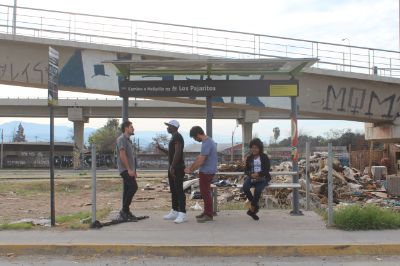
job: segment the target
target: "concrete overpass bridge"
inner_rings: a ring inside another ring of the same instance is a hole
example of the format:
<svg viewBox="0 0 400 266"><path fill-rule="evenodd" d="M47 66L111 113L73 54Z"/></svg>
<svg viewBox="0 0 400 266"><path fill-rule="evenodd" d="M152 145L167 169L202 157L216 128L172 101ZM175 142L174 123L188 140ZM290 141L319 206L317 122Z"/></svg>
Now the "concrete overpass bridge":
<svg viewBox="0 0 400 266"><path fill-rule="evenodd" d="M58 105L54 107L54 116L57 118L67 118L74 123L74 139L79 143L83 143L84 123L88 123L90 118L112 118L121 117L121 112L122 100L114 98L107 99L64 98L66 99L59 99ZM129 113L136 118L167 118L202 119L206 116L206 111L204 107L197 104L182 103L163 101L140 99L142 100L129 100ZM44 118L49 117L49 112L47 98L9 98L0 98L0 117L21 117ZM248 120L242 128L243 132L242 136L250 134L252 121L256 122L260 119L287 119L289 115L289 110L285 112L271 108L262 111L246 110L235 108L217 106L213 108L213 118L218 119L236 119L240 124ZM314 117L300 116L301 119L315 119Z"/></svg>
<svg viewBox="0 0 400 266"><path fill-rule="evenodd" d="M102 62L119 59L138 60L228 58L232 59L299 58L317 58L318 62L312 66L308 66L294 76L299 80L300 90L298 99L299 113L300 117L324 119L339 119L366 122L366 137L370 139L395 141L400 140L399 116L400 86L400 53L395 51L258 34L128 19L47 10L24 7L18 7L15 13L12 6L0 5L0 84L15 85L47 89L48 46L52 46L60 52L60 90L111 95L118 95L118 80L116 67ZM251 138L251 125L266 114L270 117L276 116L282 118L290 112L290 102L288 98L248 97L222 97L214 100L214 117L223 116L231 113L243 123L246 139ZM84 122L91 110L98 110L92 114L100 115L102 108L87 108L76 104L75 113L70 114L71 120ZM283 79L278 75L251 75L249 76L212 76L213 79ZM193 105L205 104L204 98L164 98L160 100ZM200 79L200 76L175 76L176 79ZM143 80L172 78L167 76L152 77L142 76ZM190 110L198 114L205 111L192 106ZM140 116L141 109L133 110L133 116ZM29 110L30 106L28 99L23 105ZM279 67L284 69L286 65L282 63ZM188 106L175 104L179 108ZM151 112L147 109L146 114L151 116ZM118 113L117 105L114 112Z"/></svg>

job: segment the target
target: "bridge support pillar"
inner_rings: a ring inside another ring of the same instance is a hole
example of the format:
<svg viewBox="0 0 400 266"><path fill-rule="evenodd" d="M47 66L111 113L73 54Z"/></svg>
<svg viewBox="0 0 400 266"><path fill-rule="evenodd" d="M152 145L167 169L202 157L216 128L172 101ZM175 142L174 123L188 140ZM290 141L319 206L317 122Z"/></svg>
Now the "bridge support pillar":
<svg viewBox="0 0 400 266"><path fill-rule="evenodd" d="M74 126L74 137L73 135L74 140L73 161L73 168L78 169L83 166L82 165L83 154L84 144L84 123L88 122L89 119L83 116L82 108L69 108L68 111L68 117L69 121L72 121Z"/></svg>
<svg viewBox="0 0 400 266"><path fill-rule="evenodd" d="M388 142L392 142L392 143L400 141L400 119L398 118L391 123L365 123L365 139L368 140L373 141Z"/></svg>
<svg viewBox="0 0 400 266"><path fill-rule="evenodd" d="M259 113L258 111L250 110L245 110L244 113L244 117L239 119L238 118L238 122L242 127L242 158L244 158L246 154L249 150L248 146L252 138L252 129L253 123L255 123L259 121Z"/></svg>

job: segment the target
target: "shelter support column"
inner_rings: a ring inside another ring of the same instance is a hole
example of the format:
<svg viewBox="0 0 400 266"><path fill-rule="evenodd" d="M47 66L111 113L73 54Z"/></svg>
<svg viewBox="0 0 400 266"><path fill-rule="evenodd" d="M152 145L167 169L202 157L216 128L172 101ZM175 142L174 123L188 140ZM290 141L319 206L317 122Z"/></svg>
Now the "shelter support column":
<svg viewBox="0 0 400 266"><path fill-rule="evenodd" d="M291 101L291 145L292 167L292 171L294 172L298 172L298 161L299 157L298 148L298 129L297 118L298 112L297 97L290 97ZM302 215L302 213L299 209L299 188L294 188L293 191L293 196L292 200L293 210L291 211L291 215ZM294 175L293 176L293 183L299 183L299 177L298 173Z"/></svg>
<svg viewBox="0 0 400 266"><path fill-rule="evenodd" d="M244 110L243 118L238 119L238 123L242 126L242 157L243 159L249 149L248 147L250 142L252 138L252 129L253 123L255 123L259 121L259 113L258 111L250 110Z"/></svg>
<svg viewBox="0 0 400 266"><path fill-rule="evenodd" d="M212 139L212 121L213 117L212 106L212 98L211 96L207 96L206 99L206 132L207 136L211 137Z"/></svg>
<svg viewBox="0 0 400 266"><path fill-rule="evenodd" d="M82 108L69 108L68 111L68 120L73 122L74 128L74 134L73 139L74 137L73 159L73 168L76 169L80 168L82 166L81 164L83 156L84 142L84 123L86 123L90 120L88 118L83 116L83 112Z"/></svg>
<svg viewBox="0 0 400 266"><path fill-rule="evenodd" d="M128 121L129 119L129 97L125 96L121 98L123 99L122 111L122 122Z"/></svg>

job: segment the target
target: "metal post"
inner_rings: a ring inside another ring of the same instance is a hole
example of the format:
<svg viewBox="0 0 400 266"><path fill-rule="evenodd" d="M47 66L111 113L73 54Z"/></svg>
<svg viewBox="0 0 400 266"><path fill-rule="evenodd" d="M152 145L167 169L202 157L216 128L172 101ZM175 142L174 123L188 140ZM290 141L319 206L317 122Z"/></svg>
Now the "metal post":
<svg viewBox="0 0 400 266"><path fill-rule="evenodd" d="M211 96L207 96L206 99L206 132L207 136L208 136L212 138L212 119L213 115L212 110L212 98Z"/></svg>
<svg viewBox="0 0 400 266"><path fill-rule="evenodd" d="M51 213L51 226L55 226L55 212L54 191L54 109L53 105L49 105L50 113L50 154L49 158L50 174L50 187Z"/></svg>
<svg viewBox="0 0 400 266"><path fill-rule="evenodd" d="M122 122L128 121L129 119L129 115L128 111L129 105L129 97L125 96L123 97L121 98L123 98L122 115Z"/></svg>
<svg viewBox="0 0 400 266"><path fill-rule="evenodd" d="M0 167L2 170L3 166L3 150L4 136L4 132L2 128L1 137L1 142L0 157Z"/></svg>
<svg viewBox="0 0 400 266"><path fill-rule="evenodd" d="M232 131L231 146L231 157L230 155L231 159L230 157L230 162L233 163L233 149L234 143L233 139L234 135L234 131Z"/></svg>
<svg viewBox="0 0 400 266"><path fill-rule="evenodd" d="M351 161L351 152L352 148L351 150L351 144L349 144L348 152L349 156L348 154L349 164L349 168L353 167L352 166Z"/></svg>
<svg viewBox="0 0 400 266"><path fill-rule="evenodd" d="M371 172L372 168L371 170L372 164L372 160L373 144L374 146L372 139L370 142L369 156L368 171L369 176L372 177L372 170Z"/></svg>
<svg viewBox="0 0 400 266"><path fill-rule="evenodd" d="M333 225L333 160L332 143L328 143L328 227L332 227Z"/></svg>
<svg viewBox="0 0 400 266"><path fill-rule="evenodd" d="M349 55L349 69L351 73L351 47L350 40L347 38L343 38L342 41L348 40L346 41L348 41Z"/></svg>
<svg viewBox="0 0 400 266"><path fill-rule="evenodd" d="M308 142L306 142L306 167L305 171L306 187L306 210L309 211L310 209L310 179L309 175L310 163L309 157L310 159L310 143Z"/></svg>
<svg viewBox="0 0 400 266"><path fill-rule="evenodd" d="M217 186L213 185L211 188L211 192L213 207L213 215L217 215L218 209L218 190Z"/></svg>
<svg viewBox="0 0 400 266"><path fill-rule="evenodd" d="M14 0L13 16L13 35L16 35L16 21L17 11L16 13L17 5L17 0Z"/></svg>
<svg viewBox="0 0 400 266"><path fill-rule="evenodd" d="M236 126L232 132L231 145L231 163L233 163L234 159L234 135L236 130L238 126L237 124Z"/></svg>
<svg viewBox="0 0 400 266"><path fill-rule="evenodd" d="M299 183L298 168L298 142L297 119L297 98L295 97L291 97L291 135L292 163L293 167L292 171L298 173L294 175L293 176L293 183ZM293 206L293 210L291 211L291 215L302 215L302 213L299 209L299 188L294 188L293 191L293 200L292 204Z"/></svg>
<svg viewBox="0 0 400 266"><path fill-rule="evenodd" d="M96 148L95 144L92 144L91 156L92 166L92 224L94 224L96 220L96 165L97 167L96 162L97 162L96 157Z"/></svg>

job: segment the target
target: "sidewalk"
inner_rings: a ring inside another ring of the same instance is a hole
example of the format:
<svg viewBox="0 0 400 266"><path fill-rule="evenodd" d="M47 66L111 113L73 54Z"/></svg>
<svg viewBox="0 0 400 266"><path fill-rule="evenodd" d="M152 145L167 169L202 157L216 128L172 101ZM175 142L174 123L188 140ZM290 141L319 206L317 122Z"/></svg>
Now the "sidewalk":
<svg viewBox="0 0 400 266"><path fill-rule="evenodd" d="M188 212L189 222L181 224L175 224L171 221L162 220L163 212L155 211L139 212L135 215L149 215L151 218L134 223L127 223L85 231L52 229L19 231L0 231L0 254L10 253L19 254L90 254L141 255L145 254L167 256L187 256L191 255L204 256L223 255L227 256L250 255L290 256L303 255L313 256L336 255L389 255L400 254L400 230L366 231L348 232L335 229L327 229L322 219L316 213L303 211L304 216L291 216L288 210L260 210L260 221L254 221L242 211L221 211L213 222L201 224L197 223L194 217L199 212Z"/></svg>

